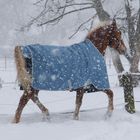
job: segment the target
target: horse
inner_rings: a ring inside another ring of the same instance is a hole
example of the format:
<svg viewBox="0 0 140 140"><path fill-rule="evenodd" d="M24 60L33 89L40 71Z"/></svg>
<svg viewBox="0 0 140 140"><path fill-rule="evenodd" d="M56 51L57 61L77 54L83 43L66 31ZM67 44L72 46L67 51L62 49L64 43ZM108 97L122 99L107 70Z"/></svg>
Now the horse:
<svg viewBox="0 0 140 140"><path fill-rule="evenodd" d="M104 64L103 71L104 74L104 70L106 74L106 67L104 61L104 57L105 51L108 46L113 48L121 54L124 54L126 50L126 47L123 41L121 36L121 32L118 28L115 20L113 20L108 23L90 31L87 35L82 45L87 48L81 53L77 52L71 50L71 47L67 47L70 49L71 53L75 53L73 57L81 57L81 55L85 56L86 55L87 60L89 56L92 61L93 61L94 56L90 56L85 54L85 51L89 50L88 51L88 53L98 53L98 59L101 59L102 63L101 68ZM26 52L25 46L16 46L14 51L15 55L15 61L17 70L17 74L19 82L24 90L23 94L20 99L18 106L16 110L13 122L16 123L20 122L21 115L23 110L27 103L30 99L34 102L45 115L47 117L49 117L49 111L40 101L38 97L38 94L41 89L42 88L37 88L33 83L33 79L32 61L34 60L31 55L30 53L29 58L27 57L23 54L24 50L24 48ZM102 88L100 88L93 83L85 81L81 81L86 79L82 79L86 74L89 73L90 77L87 78L91 79L90 78L94 80L94 77L91 72L87 70L88 71L84 71L84 74L82 78L82 74L75 78L81 78L81 79L79 86L76 82L77 79L76 79L72 82L77 86L73 87L69 81L62 80L63 83L60 85L66 85L64 84L68 82L69 88L65 87L65 86L60 89L56 84L54 87L48 88L48 90L63 90L76 91L76 99L75 104L76 104L74 113L73 118L76 120L80 119L79 118L79 113L84 93L89 92L94 92L101 91L107 95L108 97L108 106L107 113L110 117L112 113L114 108L113 103L113 92L110 88L107 81L107 84ZM65 50L66 47L60 47L62 52L63 53L59 52L59 48L57 46L53 51L53 52L56 56L60 53L65 57L66 56L70 54L63 54ZM72 71L77 70L76 65L78 65L82 66L83 65L84 57L83 60L79 61L78 60L78 64L74 64L74 62L72 62L74 66L73 65ZM107 80L108 82L108 77L102 77L102 75L94 73L95 77L96 75L100 75L101 82L104 84ZM38 44L33 47L41 50L43 46L39 46ZM82 49L84 48L78 44L77 43L75 48ZM51 77L53 82L55 82L56 78L54 74ZM60 71L63 76L65 76L62 70L57 67L58 71ZM50 57L47 57L47 62L44 63L48 63L52 59ZM92 62L91 62L89 66L89 69L93 69ZM41 78L43 79L45 75L41 73ZM70 58L67 57L67 60L64 60L68 63ZM40 84L49 84L50 83L44 82ZM43 57L39 58L42 62L43 61ZM38 54L41 57L43 52ZM40 71L38 65L37 70L38 71ZM46 55L50 55L47 51ZM55 71L55 70L52 66L52 70ZM46 66L50 68L50 65ZM89 62L86 63L87 66ZM53 66L55 67L55 63ZM45 48L47 48L46 45ZM98 63L95 64L98 65ZM39 83L38 82L37 87ZM45 90L47 90L46 87ZM28 59L29 61L26 60ZM59 66L60 68L60 63ZM66 66L61 66L64 67ZM97 79L98 81L98 76Z"/></svg>

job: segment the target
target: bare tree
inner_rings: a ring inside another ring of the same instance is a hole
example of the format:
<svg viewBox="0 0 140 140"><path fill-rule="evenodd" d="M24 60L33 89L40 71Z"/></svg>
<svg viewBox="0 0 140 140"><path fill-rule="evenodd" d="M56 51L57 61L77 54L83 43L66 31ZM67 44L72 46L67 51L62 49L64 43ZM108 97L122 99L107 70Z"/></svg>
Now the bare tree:
<svg viewBox="0 0 140 140"><path fill-rule="evenodd" d="M63 20L63 17L68 15L74 13L81 11L90 10L88 9L93 9L94 7L93 2L85 2L81 3L79 2L75 2L75 0L40 0L33 4L42 8L43 6L43 9L36 17L32 18L32 20L26 25L22 27L23 30L27 28L31 28L29 27L36 23L38 25L36 26L41 26L50 24L54 24L53 25L58 23L62 18ZM93 18L91 17L90 17L91 19Z"/></svg>
<svg viewBox="0 0 140 140"><path fill-rule="evenodd" d="M91 11L96 11L83 22L81 23L75 32L71 37L77 33L82 27L88 24L92 25L89 28L92 26L95 17L98 16L99 20L101 21L105 21L110 20L110 16L108 12L104 10L103 5L104 1L100 0L86 0L85 2L78 0L80 1L72 0L39 0L33 5L41 7L43 10L34 18L25 26L21 29L29 28L35 23L39 26L41 26L51 24L56 24L62 19L66 16L72 14L72 13L83 12L91 9ZM123 20L127 21L127 25L125 29L125 30L128 34L129 44L131 52L133 52L132 59L130 59L126 53L126 57L129 61L131 65L130 66L130 71L133 72L138 72L138 67L140 52L140 45L139 47L140 41L140 11L136 14L132 15L131 13L132 11L131 6L129 2L129 0L125 0L125 6L126 16L124 17L119 17L118 13L116 13L116 19ZM122 73L124 70L119 54L113 49L111 49L111 51L113 63L116 69L117 73Z"/></svg>
<svg viewBox="0 0 140 140"><path fill-rule="evenodd" d="M132 59L130 63L130 72L135 73L139 73L138 67L140 55L140 6L138 11L139 12L137 12L133 14L132 15L133 8L132 10L132 5L130 4L130 0L125 0L125 6L126 14L127 28L128 32L126 33L128 33L129 45L131 51ZM138 76L133 76L133 85L136 86L138 85L138 78L139 80Z"/></svg>
<svg viewBox="0 0 140 140"><path fill-rule="evenodd" d="M106 21L110 19L110 17L109 13L108 13L104 10L102 5L101 0L95 1L97 0L94 0L95 4L95 8L97 12L98 16L101 22L102 21ZM119 53L115 50L113 49L109 49L111 50L112 58L113 63L115 67L117 73L122 73L124 70L122 63L120 59ZM121 79L120 78L122 77L118 76L120 85L121 85Z"/></svg>

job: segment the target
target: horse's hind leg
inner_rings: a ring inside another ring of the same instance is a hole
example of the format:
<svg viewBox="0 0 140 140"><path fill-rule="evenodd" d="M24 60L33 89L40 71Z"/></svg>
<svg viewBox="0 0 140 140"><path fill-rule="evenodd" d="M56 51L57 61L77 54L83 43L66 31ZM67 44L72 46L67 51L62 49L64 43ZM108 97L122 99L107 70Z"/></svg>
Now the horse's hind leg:
<svg viewBox="0 0 140 140"><path fill-rule="evenodd" d="M109 89L107 89L103 91L107 94L109 102L108 101L108 105L107 116L111 116L112 113L114 108L113 103L113 91Z"/></svg>
<svg viewBox="0 0 140 140"><path fill-rule="evenodd" d="M45 106L39 101L38 97L38 93L39 91L32 88L31 89L29 92L25 91L24 92L20 99L18 107L15 114L14 121L12 122L17 123L20 121L21 114L23 110L23 109L27 103L30 99L35 103L37 104L37 105L43 113L44 114L48 116L49 115L47 107L46 109Z"/></svg>
<svg viewBox="0 0 140 140"><path fill-rule="evenodd" d="M31 94L26 91L24 91L24 92L20 99L17 110L16 111L15 116L13 122L14 123L18 123L20 120L21 114L23 110L23 109L31 97Z"/></svg>
<svg viewBox="0 0 140 140"><path fill-rule="evenodd" d="M82 101L84 93L84 89L78 89L76 95L76 106L74 114L74 119L77 120L79 119L79 111L82 104Z"/></svg>
<svg viewBox="0 0 140 140"><path fill-rule="evenodd" d="M32 95L31 99L39 108L45 116L44 117L49 116L49 112L47 108L41 103L38 97L38 94L39 90L32 89L33 97ZM48 118L50 117L46 117Z"/></svg>

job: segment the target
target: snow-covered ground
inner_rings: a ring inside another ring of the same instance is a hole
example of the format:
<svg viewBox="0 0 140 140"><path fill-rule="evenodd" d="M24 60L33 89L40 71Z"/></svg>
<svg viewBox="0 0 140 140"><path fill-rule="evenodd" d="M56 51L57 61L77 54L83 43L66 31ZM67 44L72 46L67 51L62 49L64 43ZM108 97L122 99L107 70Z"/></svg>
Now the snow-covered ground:
<svg viewBox="0 0 140 140"><path fill-rule="evenodd" d="M123 89L120 87L118 87L117 75L112 64L109 64L109 61L107 61L108 65L108 70L111 88L114 92L114 104L115 108L113 114L111 118L107 120L105 118L106 109L108 103L106 95L100 92L85 94L82 105L80 115L80 120L78 121L74 120L71 111L73 111L75 106L75 92L58 92L40 91L39 97L42 102L49 108L51 120L49 121L43 121L41 111L31 102L29 102L25 109L24 109L20 124L15 124L11 123L20 97L22 93L18 88L17 84L15 84L16 78L16 72L12 58L8 61L5 68L4 66L5 64L4 59L0 61L1 64L0 69L0 78L4 81L3 86L0 90L0 139L3 140L42 140L46 139L51 140L125 140L140 140L140 102L137 102L136 103L136 114L130 114L125 111L124 106ZM134 89L135 100L140 101L140 96L139 92L140 90L140 86Z"/></svg>

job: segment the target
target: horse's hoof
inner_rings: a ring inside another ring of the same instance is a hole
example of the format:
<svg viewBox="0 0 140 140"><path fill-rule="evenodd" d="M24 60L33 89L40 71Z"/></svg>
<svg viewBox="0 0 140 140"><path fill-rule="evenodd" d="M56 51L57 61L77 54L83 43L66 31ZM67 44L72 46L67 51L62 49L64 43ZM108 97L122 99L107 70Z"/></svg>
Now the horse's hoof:
<svg viewBox="0 0 140 140"><path fill-rule="evenodd" d="M43 112L43 114L42 121L46 121L46 120L50 121L51 119L48 111L47 111Z"/></svg>
<svg viewBox="0 0 140 140"><path fill-rule="evenodd" d="M109 119L112 115L112 111L107 111L105 115L105 120Z"/></svg>
<svg viewBox="0 0 140 140"><path fill-rule="evenodd" d="M75 120L79 120L79 116L74 116L73 119Z"/></svg>
<svg viewBox="0 0 140 140"><path fill-rule="evenodd" d="M46 117L42 117L42 122L50 122L51 120L50 116L44 116Z"/></svg>
<svg viewBox="0 0 140 140"><path fill-rule="evenodd" d="M12 123L16 124L20 122L19 120L13 119L11 123Z"/></svg>

